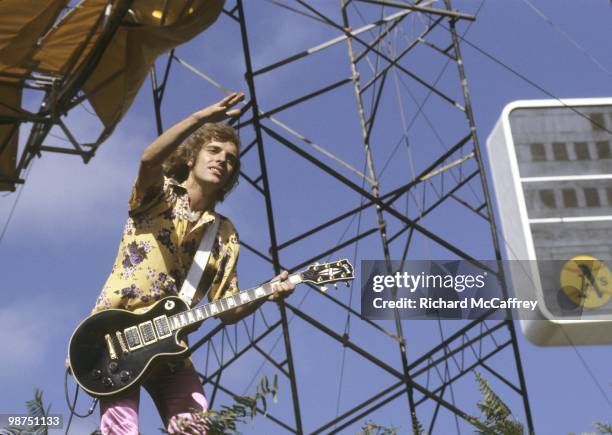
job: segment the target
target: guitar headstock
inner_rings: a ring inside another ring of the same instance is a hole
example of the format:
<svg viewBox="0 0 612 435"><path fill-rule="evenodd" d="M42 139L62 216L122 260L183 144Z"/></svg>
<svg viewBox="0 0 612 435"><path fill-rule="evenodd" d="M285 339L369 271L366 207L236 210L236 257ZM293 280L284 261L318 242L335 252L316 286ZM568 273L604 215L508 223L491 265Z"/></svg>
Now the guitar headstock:
<svg viewBox="0 0 612 435"><path fill-rule="evenodd" d="M317 263L310 266L305 270L301 274L303 282L309 282L318 286L322 286L323 284L332 283L336 286L335 282L342 281L346 282L347 286L349 281L354 279L354 271L353 267L349 261L345 259L336 261L319 264ZM327 290L323 286L322 290Z"/></svg>

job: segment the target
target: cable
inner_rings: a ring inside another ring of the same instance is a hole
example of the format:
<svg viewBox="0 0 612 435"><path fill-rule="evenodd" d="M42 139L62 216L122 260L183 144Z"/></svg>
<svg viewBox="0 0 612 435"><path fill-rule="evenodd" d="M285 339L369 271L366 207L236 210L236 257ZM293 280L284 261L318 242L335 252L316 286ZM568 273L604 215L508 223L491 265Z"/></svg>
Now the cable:
<svg viewBox="0 0 612 435"><path fill-rule="evenodd" d="M563 101L544 88L517 71L505 63L483 49L480 48L462 36L458 34L456 35L466 44L491 60L509 71L529 84L543 93L556 100L561 103L561 105L569 109L594 125L611 134L612 136L612 131L606 128L606 126L599 124L589 117ZM441 24L441 26L450 31L447 27Z"/></svg>
<svg viewBox="0 0 612 435"><path fill-rule="evenodd" d="M52 133L48 133L48 135L57 139L61 140L65 142L70 142L69 140L65 138L58 135Z"/></svg>
<svg viewBox="0 0 612 435"><path fill-rule="evenodd" d="M607 403L611 410L612 408L612 402L599 383L596 378L594 374L591 370L582 356L575 345L574 345L569 336L564 329L564 325L559 325L561 330L573 349L587 371L592 380L595 384Z"/></svg>
<svg viewBox="0 0 612 435"><path fill-rule="evenodd" d="M81 103L80 106L88 113L93 116L97 118L97 115L91 110L86 107L84 103Z"/></svg>
<svg viewBox="0 0 612 435"><path fill-rule="evenodd" d="M28 177L34 164L33 160L28 169L24 178L24 183L19 190L8 217L6 221L2 231L0 234L0 245L5 235L12 217L20 198L22 193L25 186L25 181Z"/></svg>
<svg viewBox="0 0 612 435"><path fill-rule="evenodd" d="M336 412L335 417L338 418L341 402L343 390L344 378L346 363L346 355L347 347L343 345L340 367L340 374L338 384L338 391L336 401ZM350 334L351 318L351 312L347 310L347 314L344 327L344 336L348 338ZM366 55L366 59L375 76L377 75L380 64L380 55L377 53L375 66L372 65L368 55ZM376 96L376 89L377 83L375 83L370 102L370 113L373 113ZM356 235L358 236L360 232L363 209L357 215L358 220L357 223ZM359 250L359 238L357 238L353 254L353 265L356 261ZM351 4L364 24L367 22L358 7L354 3ZM386 30L381 27L377 36L371 29L368 33L371 37L378 38ZM340 238L339 243L344 237L355 218L355 214L345 231ZM352 308L353 298L352 290L349 294L349 308ZM367 159L364 159L362 173L366 174ZM384 4L380 9L380 15L379 20L382 20L384 13ZM360 207L365 203L365 197L362 196L360 200ZM362 181L361 189L364 190L365 186L365 177ZM335 424L334 429L338 426ZM371 118L371 122L375 121Z"/></svg>
<svg viewBox="0 0 612 435"><path fill-rule="evenodd" d="M97 397L94 399L91 406L86 414L80 414L75 411L76 403L78 397L79 389L78 383L75 388L75 393L73 401L71 406L68 394L68 376L70 373L70 369L68 366L66 369L64 381L65 391L65 397L67 405L70 411L70 417L69 417L65 431L65 435L67 435L72 419L75 415L80 418L85 418L90 416L94 411L98 401Z"/></svg>
<svg viewBox="0 0 612 435"><path fill-rule="evenodd" d="M336 404L336 418L338 417L340 408L344 378L345 365L346 359L346 351L347 347L343 345L342 356L342 361L340 367L340 374L338 386L338 392ZM345 321L344 334L347 338L350 333L350 327L351 313L347 309L347 316ZM356 216L358 217L357 224L356 235L359 235L361 227L361 221L363 210L361 210ZM359 247L359 239L356 239L355 248L353 254L353 264L355 264L358 255ZM352 308L353 294L352 290L349 294L349 307ZM368 160L364 159L363 172L365 173ZM365 202L365 197L362 196L360 202L361 207ZM364 189L365 185L365 179L363 179L361 188ZM353 220L354 222L355 214L348 225L352 226ZM348 230L348 226L347 225L347 229L340 239L341 241ZM333 425L335 430L337 425Z"/></svg>
<svg viewBox="0 0 612 435"><path fill-rule="evenodd" d="M318 17L309 14L305 12L295 8L289 6L278 1L272 0L266 0L267 2L288 10L295 13L325 24L327 24L324 20Z"/></svg>
<svg viewBox="0 0 612 435"><path fill-rule="evenodd" d="M562 325L559 325L561 331L576 354L589 375L596 386L598 390L602 395L612 410L612 403L607 395L597 380L592 371L569 336L568 335ZM498 234L500 239L509 250L514 259L509 261L521 261L517 259L518 257L508 240L504 237L503 233L499 232ZM533 280L531 275L524 267L521 262L520 264L523 271L534 287L536 286Z"/></svg>
<svg viewBox="0 0 612 435"><path fill-rule="evenodd" d="M520 73L515 70L491 54L473 44L462 36L458 34L458 37L465 43L488 58L528 83L537 89L558 101L564 106L594 124L611 134L612 132L603 126L595 122L590 118L572 107L567 105L560 99ZM597 388L604 397L606 401L612 409L612 404L610 400L599 383L597 381L594 375L584 359L582 357L578 350L568 338L570 345L576 353L584 367L587 371L595 384ZM507 240L501 235L500 235L505 245L514 253L514 251Z"/></svg>
<svg viewBox="0 0 612 435"><path fill-rule="evenodd" d="M572 38L564 31L553 23L551 19L549 18L540 10L528 0L522 0L525 4L531 8L535 13L573 45L577 49L584 55L589 59L601 70L610 77L612 78L612 72L607 69L607 68L585 49L581 46Z"/></svg>

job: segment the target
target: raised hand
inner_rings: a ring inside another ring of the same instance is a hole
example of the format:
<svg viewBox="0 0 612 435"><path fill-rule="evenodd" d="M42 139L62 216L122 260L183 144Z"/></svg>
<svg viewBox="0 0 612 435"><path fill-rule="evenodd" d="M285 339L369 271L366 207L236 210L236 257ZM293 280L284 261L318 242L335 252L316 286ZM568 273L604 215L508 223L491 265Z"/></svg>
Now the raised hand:
<svg viewBox="0 0 612 435"><path fill-rule="evenodd" d="M229 117L234 117L240 115L240 109L229 110L238 103L244 100L244 93L242 92L238 93L234 92L221 100L191 115L195 117L202 123L211 122L213 123L222 121Z"/></svg>

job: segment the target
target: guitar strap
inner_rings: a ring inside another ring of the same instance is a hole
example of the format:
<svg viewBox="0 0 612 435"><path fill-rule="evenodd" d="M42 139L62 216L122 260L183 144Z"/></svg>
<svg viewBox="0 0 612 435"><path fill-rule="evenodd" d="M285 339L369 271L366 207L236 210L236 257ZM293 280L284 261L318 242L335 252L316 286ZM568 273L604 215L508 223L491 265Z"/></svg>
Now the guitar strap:
<svg viewBox="0 0 612 435"><path fill-rule="evenodd" d="M192 264L179 293L179 296L191 307L192 301L199 283L202 277L210 255L215 238L217 234L221 218L216 212L215 214L215 218L212 224L208 226L201 240L198 250L194 256Z"/></svg>

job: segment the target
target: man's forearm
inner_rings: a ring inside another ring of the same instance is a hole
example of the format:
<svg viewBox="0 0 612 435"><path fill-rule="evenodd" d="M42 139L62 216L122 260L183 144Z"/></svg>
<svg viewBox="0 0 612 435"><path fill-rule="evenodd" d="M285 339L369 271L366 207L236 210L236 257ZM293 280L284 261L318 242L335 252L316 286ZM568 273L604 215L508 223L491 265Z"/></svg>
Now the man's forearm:
<svg viewBox="0 0 612 435"><path fill-rule="evenodd" d="M185 139L206 121L192 114L167 130L163 133L144 150L142 156L141 161L146 164L155 165L161 165L165 160Z"/></svg>
<svg viewBox="0 0 612 435"><path fill-rule="evenodd" d="M286 297L294 291L295 284L290 281L288 271L284 270L270 282L272 285L273 293L264 299L257 300L247 304L237 307L218 316L221 321L226 324L232 324L249 315L259 308L265 301L277 301L282 298Z"/></svg>
<svg viewBox="0 0 612 435"><path fill-rule="evenodd" d="M243 318L247 317L259 308L267 299L261 299L238 307L223 313L218 316L221 321L225 324L232 324L237 322Z"/></svg>
<svg viewBox="0 0 612 435"><path fill-rule="evenodd" d="M152 143L145 149L140 160L144 165L149 167L161 165L170 154L192 133L198 128L207 122L219 122L228 117L236 116L240 114L240 109L228 110L244 99L244 93L233 93L220 101L199 111L195 112L163 133Z"/></svg>

